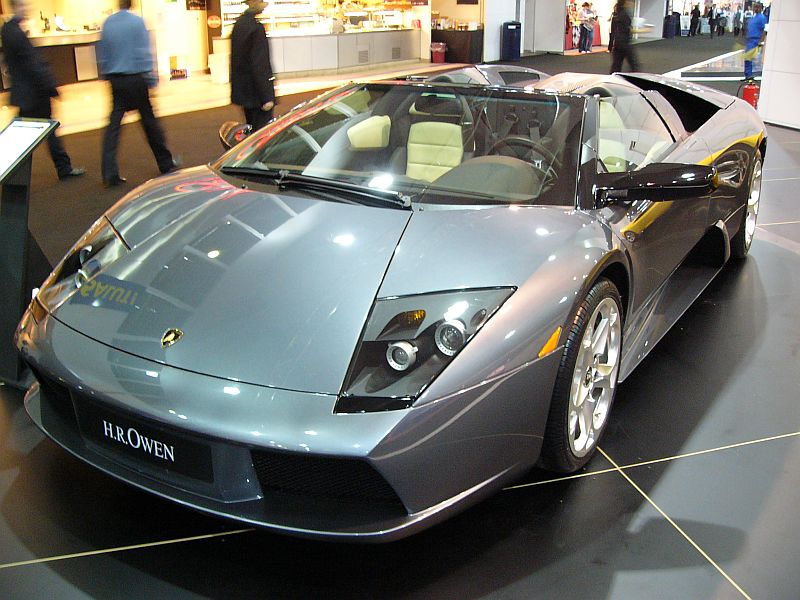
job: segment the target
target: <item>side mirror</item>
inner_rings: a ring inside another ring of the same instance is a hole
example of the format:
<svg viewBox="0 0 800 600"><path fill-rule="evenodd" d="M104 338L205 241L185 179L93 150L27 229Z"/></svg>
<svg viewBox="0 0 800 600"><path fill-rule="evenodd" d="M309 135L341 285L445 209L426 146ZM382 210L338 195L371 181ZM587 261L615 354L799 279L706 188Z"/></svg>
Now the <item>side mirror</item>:
<svg viewBox="0 0 800 600"><path fill-rule="evenodd" d="M596 206L602 206L614 200L639 200L664 201L702 197L714 191L719 185L716 168L711 166L671 163L653 163L635 171L620 173L601 173L596 176Z"/></svg>
<svg viewBox="0 0 800 600"><path fill-rule="evenodd" d="M222 145L225 150L228 150L242 141L252 133L252 126L245 123L244 124L232 121L224 122L219 131L219 138Z"/></svg>

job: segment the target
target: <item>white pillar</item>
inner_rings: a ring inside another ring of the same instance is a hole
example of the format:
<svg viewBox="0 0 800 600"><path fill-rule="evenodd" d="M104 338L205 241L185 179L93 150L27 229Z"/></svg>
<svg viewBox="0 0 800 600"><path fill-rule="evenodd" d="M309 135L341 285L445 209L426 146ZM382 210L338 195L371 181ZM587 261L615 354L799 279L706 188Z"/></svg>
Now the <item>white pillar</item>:
<svg viewBox="0 0 800 600"><path fill-rule="evenodd" d="M773 0L771 8L758 110L763 120L771 123L800 129L800 113L797 109L797 98L800 91L800 63L797 59L797 41L800 37L800 3L796 0Z"/></svg>

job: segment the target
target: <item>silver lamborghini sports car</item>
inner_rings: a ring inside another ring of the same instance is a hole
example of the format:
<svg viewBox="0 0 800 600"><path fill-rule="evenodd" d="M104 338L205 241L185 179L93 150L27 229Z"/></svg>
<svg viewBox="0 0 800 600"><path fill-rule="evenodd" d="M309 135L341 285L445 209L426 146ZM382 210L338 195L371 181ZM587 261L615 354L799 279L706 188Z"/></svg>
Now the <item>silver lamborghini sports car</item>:
<svg viewBox="0 0 800 600"><path fill-rule="evenodd" d="M436 523L517 479L535 465L560 472L575 472L591 458L607 423L616 389L731 257L746 256L755 230L766 141L764 126L748 104L712 90L644 74L600 76L563 74L523 89L447 82L386 82L346 85L308 102L248 137L213 163L160 177L132 191L96 221L45 281L19 326L15 343L37 379L25 398L28 413L44 432L71 453L115 478L196 509L294 535L355 540L394 540Z"/></svg>

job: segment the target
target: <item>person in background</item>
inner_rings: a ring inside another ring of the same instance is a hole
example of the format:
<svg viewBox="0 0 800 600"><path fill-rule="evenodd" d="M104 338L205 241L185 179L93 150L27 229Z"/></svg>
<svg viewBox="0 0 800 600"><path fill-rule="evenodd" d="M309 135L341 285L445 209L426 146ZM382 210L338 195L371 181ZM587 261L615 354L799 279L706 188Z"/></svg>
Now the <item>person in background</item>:
<svg viewBox="0 0 800 600"><path fill-rule="evenodd" d="M758 52L760 45L765 41L767 20L762 12L763 8L761 4L757 2L752 5L753 15L749 20L746 32L745 31L744 74L746 80L753 78L753 60Z"/></svg>
<svg viewBox="0 0 800 600"><path fill-rule="evenodd" d="M594 29L597 18L597 14L592 8L591 3L584 2L579 13L579 19L581 23L581 27L579 49L580 53L590 53L593 45Z"/></svg>
<svg viewBox="0 0 800 600"><path fill-rule="evenodd" d="M700 20L700 14L699 5L695 4L691 11L690 28L689 36L695 36L698 32Z"/></svg>
<svg viewBox="0 0 800 600"><path fill-rule="evenodd" d="M160 172L165 175L179 166L167 146L164 133L153 111L149 96L149 88L155 87L158 81L149 36L142 18L130 12L131 0L118 0L119 11L109 16L102 26L101 38L96 47L100 77L109 81L112 93L112 108L103 140L102 155L102 176L105 187L121 185L127 180L120 176L117 155L121 121L125 113L130 110L137 110L141 118L141 123Z"/></svg>
<svg viewBox="0 0 800 600"><path fill-rule="evenodd" d="M707 14L709 27L710 37L713 39L717 23L717 11L716 6L712 5L708 8Z"/></svg>
<svg viewBox="0 0 800 600"><path fill-rule="evenodd" d="M275 103L274 78L271 65L269 45L264 28L255 17L264 10L267 3L263 0L246 0L247 8L236 20L231 35L231 66L230 71L231 93L231 102L242 107L247 123L257 130L266 125L272 118Z"/></svg>
<svg viewBox="0 0 800 600"><path fill-rule="evenodd" d="M29 18L31 10L29 0L10 0L15 15L4 24L0 33L0 37L7 67L11 79L10 104L19 108L18 117L29 118L51 119L52 111L51 98L59 96L55 79L49 66L40 55L21 28L19 23ZM85 174L85 169L72 167L71 160L60 139L54 132L47 139L50 154L60 180Z"/></svg>
<svg viewBox="0 0 800 600"><path fill-rule="evenodd" d="M733 26L734 36L738 37L741 31L742 27L743 18L743 14L741 6L738 6L733 16Z"/></svg>
<svg viewBox="0 0 800 600"><path fill-rule="evenodd" d="M717 35L721 37L724 36L727 23L728 13L724 7L720 8L716 17L717 25Z"/></svg>
<svg viewBox="0 0 800 600"><path fill-rule="evenodd" d="M611 28L614 44L612 54L612 62L610 73L618 72L622 71L623 61L627 60L632 72L639 71L638 61L632 43L632 20L628 8L630 0L618 0L614 8L614 18L612 19Z"/></svg>
<svg viewBox="0 0 800 600"><path fill-rule="evenodd" d="M575 0L570 0L570 1L567 7L567 28L568 26L567 34L571 34L572 44L572 48L579 47L581 37L580 36L580 31L581 29L578 14L578 9Z"/></svg>
<svg viewBox="0 0 800 600"><path fill-rule="evenodd" d="M614 37L613 30L609 24L609 37L608 41L607 52L611 53L613 51L614 43ZM613 23L615 15L616 7L616 3L609 18L608 19L609 23Z"/></svg>

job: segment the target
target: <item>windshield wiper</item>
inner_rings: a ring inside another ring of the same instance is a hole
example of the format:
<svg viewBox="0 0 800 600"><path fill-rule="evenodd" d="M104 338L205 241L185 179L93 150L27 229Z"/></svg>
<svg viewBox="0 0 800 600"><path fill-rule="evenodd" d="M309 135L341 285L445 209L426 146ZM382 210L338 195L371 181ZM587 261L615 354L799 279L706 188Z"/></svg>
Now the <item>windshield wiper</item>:
<svg viewBox="0 0 800 600"><path fill-rule="evenodd" d="M292 172L287 170L263 169L249 167L222 167L222 172L227 174L253 176L266 178L278 185L281 190L290 187L304 189L344 192L351 196L356 198L363 204L376 205L376 200L380 206L390 205L394 207L411 209L411 197L396 191L365 187L360 185L341 181L310 176Z"/></svg>

